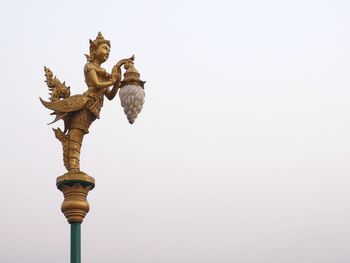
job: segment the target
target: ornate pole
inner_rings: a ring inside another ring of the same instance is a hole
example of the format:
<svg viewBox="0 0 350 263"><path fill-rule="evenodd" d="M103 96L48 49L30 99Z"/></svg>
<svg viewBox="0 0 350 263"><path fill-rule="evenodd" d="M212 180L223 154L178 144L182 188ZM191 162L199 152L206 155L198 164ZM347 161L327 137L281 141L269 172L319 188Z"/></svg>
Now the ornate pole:
<svg viewBox="0 0 350 263"><path fill-rule="evenodd" d="M57 178L56 184L58 189L62 192L64 196L64 200L61 207L61 211L65 216L70 224L71 230L71 263L81 263L81 225L85 216L89 210L89 205L86 198L89 191L93 189L95 185L95 181L93 177L90 176L85 173L80 171L74 173L70 172L63 175Z"/></svg>

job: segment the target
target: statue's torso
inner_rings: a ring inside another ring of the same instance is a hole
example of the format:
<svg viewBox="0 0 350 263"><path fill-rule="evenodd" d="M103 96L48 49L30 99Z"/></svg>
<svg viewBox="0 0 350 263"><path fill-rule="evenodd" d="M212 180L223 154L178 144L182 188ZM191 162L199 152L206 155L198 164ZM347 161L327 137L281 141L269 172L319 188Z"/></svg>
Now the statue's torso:
<svg viewBox="0 0 350 263"><path fill-rule="evenodd" d="M89 77L88 72L93 69L96 73L99 82L101 82L106 81L105 76L105 69L104 69L99 66L92 63L87 63L84 68L84 71L85 81L88 87L88 90L83 95L87 95L90 99L86 105L87 108L98 117L101 109L103 105L103 101L105 90L100 88L95 87L92 81Z"/></svg>

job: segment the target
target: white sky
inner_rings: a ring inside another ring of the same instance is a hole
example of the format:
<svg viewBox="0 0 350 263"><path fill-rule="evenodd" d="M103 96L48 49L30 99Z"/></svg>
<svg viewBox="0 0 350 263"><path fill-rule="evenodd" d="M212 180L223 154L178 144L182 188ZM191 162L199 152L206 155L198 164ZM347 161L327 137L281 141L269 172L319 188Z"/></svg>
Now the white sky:
<svg viewBox="0 0 350 263"><path fill-rule="evenodd" d="M96 179L96 188L88 195L91 209L82 226L82 260L86 263L154 263L158 262L177 263L350 263L350 193L349 189L350 125L350 33L350 1L271 1L66 1L1 1L0 25L2 60L0 67L2 83L1 124L0 245L0 263L69 262L69 226L59 209L63 196L55 187L55 178L65 172L62 162L61 147L47 123L53 120L39 102L38 97L48 98L43 66L47 66L77 94L86 90L82 70L88 50L88 38L94 39L100 30L112 44L110 60L104 65L109 71L118 60L136 54L135 65L146 82L146 104L134 125L129 125L122 111L118 96L111 102L106 100L100 119L93 124L83 146L81 168Z"/></svg>

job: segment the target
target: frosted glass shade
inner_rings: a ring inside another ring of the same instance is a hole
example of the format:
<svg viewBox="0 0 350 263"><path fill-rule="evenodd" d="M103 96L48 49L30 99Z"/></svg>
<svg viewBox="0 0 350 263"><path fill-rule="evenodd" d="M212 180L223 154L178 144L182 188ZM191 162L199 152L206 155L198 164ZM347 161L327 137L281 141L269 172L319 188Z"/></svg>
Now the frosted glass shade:
<svg viewBox="0 0 350 263"><path fill-rule="evenodd" d="M119 96L121 101L121 105L124 109L124 113L125 113L130 124L133 124L138 115L141 111L143 107L145 95L144 89L142 87L135 85L126 85L121 88L119 92Z"/></svg>

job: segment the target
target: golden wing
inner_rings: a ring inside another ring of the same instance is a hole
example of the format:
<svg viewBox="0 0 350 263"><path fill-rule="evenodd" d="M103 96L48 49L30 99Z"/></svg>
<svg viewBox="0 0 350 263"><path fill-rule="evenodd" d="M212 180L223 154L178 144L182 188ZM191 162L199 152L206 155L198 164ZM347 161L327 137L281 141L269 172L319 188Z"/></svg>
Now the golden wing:
<svg viewBox="0 0 350 263"><path fill-rule="evenodd" d="M89 99L88 97L84 95L78 94L79 95L74 95L65 99L60 100L56 101L48 102L40 98L41 103L47 108L56 112L65 113L77 111L83 108Z"/></svg>

